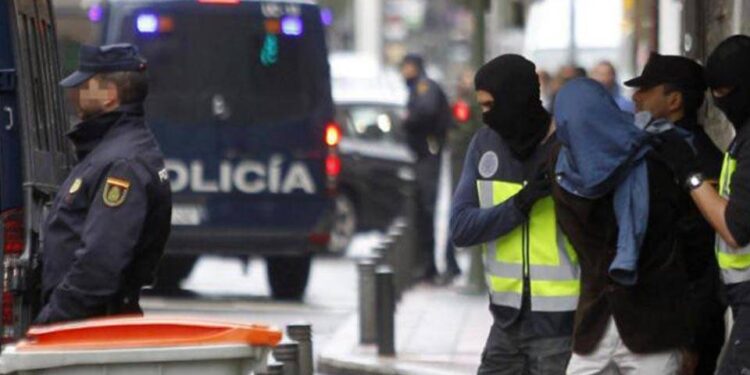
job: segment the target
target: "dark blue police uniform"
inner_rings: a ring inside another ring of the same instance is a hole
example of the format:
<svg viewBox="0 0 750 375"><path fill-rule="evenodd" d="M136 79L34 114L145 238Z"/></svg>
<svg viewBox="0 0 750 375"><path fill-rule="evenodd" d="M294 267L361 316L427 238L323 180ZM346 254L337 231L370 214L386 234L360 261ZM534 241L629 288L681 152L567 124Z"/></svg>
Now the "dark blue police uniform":
<svg viewBox="0 0 750 375"><path fill-rule="evenodd" d="M79 161L59 190L46 221L44 230L42 284L44 305L35 322L42 324L106 315L140 312L138 301L140 288L151 282L170 230L171 208L171 193L162 153L153 135L145 123L142 103L121 105L117 110L77 124L68 134L75 147ZM101 48L82 52L82 70L86 62L96 70L100 62L104 71L131 70L142 69L145 63L132 46L118 46L114 49ZM90 78L87 71L79 71L61 83L76 86ZM123 64L123 60L136 63L131 65ZM112 70L111 64L120 64ZM137 61L144 63L140 68Z"/></svg>
<svg viewBox="0 0 750 375"><path fill-rule="evenodd" d="M423 257L422 262L424 266L423 277L428 278L435 276L437 272L434 262L434 221L440 165L440 154L445 143L446 134L449 128L453 126L453 122L449 104L445 94L436 82L423 75L408 84L409 88L409 97L407 105L408 115L404 122L408 143L417 158L416 169L418 204L416 223L419 240L419 247L420 253ZM448 273L454 275L460 272L455 256L452 244L448 241L446 252Z"/></svg>

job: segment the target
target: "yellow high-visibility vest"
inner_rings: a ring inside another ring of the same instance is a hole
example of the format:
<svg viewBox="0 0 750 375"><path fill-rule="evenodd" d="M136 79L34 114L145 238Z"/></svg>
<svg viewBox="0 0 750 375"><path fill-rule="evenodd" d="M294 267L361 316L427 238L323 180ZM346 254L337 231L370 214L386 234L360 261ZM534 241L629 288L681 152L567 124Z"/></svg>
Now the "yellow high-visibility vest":
<svg viewBox="0 0 750 375"><path fill-rule="evenodd" d="M576 254L557 224L552 197L546 197L536 202L532 208L527 222L493 241L484 244L485 276L493 304L521 309L523 294L524 277L528 277L530 281L531 311L562 312L575 310L580 292L579 268ZM524 186L519 183L493 180L477 180L481 208L489 208L506 201L518 193Z"/></svg>
<svg viewBox="0 0 750 375"><path fill-rule="evenodd" d="M732 249L717 233L716 240L716 254L718 262L722 272L723 281L727 284L731 284L738 283L750 280L750 245L744 247L740 249ZM730 186L733 175L736 170L737 160L733 158L726 152L723 164L719 184L719 194L726 199L730 199L730 195L731 191Z"/></svg>

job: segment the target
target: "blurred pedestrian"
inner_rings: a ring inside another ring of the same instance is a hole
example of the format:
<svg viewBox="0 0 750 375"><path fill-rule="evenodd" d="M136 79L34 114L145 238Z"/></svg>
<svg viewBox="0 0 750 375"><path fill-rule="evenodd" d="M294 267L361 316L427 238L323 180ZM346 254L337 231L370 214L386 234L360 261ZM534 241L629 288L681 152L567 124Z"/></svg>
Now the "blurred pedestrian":
<svg viewBox="0 0 750 375"><path fill-rule="evenodd" d="M474 77L475 73L474 69L467 68L460 73L456 89L456 102L454 106L454 115L459 115L458 106L463 106L468 109L467 117L463 119L456 118L457 126L449 132L449 146L451 151L452 177L452 193L456 189L460 178L467 149L471 140L476 132L482 127L481 108L476 99L474 87ZM463 291L470 293L481 293L485 292L485 287L481 248L477 245L462 249L471 256L468 272L467 284Z"/></svg>
<svg viewBox="0 0 750 375"><path fill-rule="evenodd" d="M614 99L620 109L627 112L633 113L635 109L633 102L621 93L622 90L618 81L618 77L614 66L610 61L604 60L594 66L591 71L591 78L599 82L607 89Z"/></svg>
<svg viewBox="0 0 750 375"><path fill-rule="evenodd" d="M490 294L490 307L494 320L482 357L478 374L563 374L569 359L574 312L579 292L577 265L558 229L550 195L550 183L546 168L549 151L554 147L554 126L550 116L541 104L538 77L533 63L518 55L502 55L485 64L477 73L475 79L476 98L482 108L485 126L476 133L467 151L462 175L453 199L451 214L451 237L457 246L472 246L482 244L485 250L485 277Z"/></svg>
<svg viewBox="0 0 750 375"><path fill-rule="evenodd" d="M722 375L750 373L750 301L750 143L750 62L750 37L743 35L735 35L721 42L709 56L706 65L706 75L714 103L725 115L736 131L736 135L725 156L718 191L710 183L706 183L701 171L699 159L690 145L683 140L669 138L660 147L659 152L662 158L669 163L679 181L688 189L695 203L716 232L716 253L734 323L717 374Z"/></svg>
<svg viewBox="0 0 750 375"><path fill-rule="evenodd" d="M554 108L555 98L558 91L568 82L573 79L578 78L586 77L586 71L584 68L573 65L563 65L558 71L553 80L551 86L550 100L550 104L549 111L554 114Z"/></svg>
<svg viewBox="0 0 750 375"><path fill-rule="evenodd" d="M444 277L440 279L435 263L435 249L434 222L436 214L437 195L441 161L441 154L445 145L447 132L454 127L450 106L446 96L438 84L427 77L422 56L407 53L401 64L401 72L409 91L409 97L407 107L408 112L404 124L407 135L407 141L416 158L417 200L416 227L419 240L419 251L422 261L421 279L431 282L444 283L461 273L456 259L454 248L449 240L446 250L447 271Z"/></svg>
<svg viewBox="0 0 750 375"><path fill-rule="evenodd" d="M648 111L654 118L665 119L691 133L693 145L699 157L700 170L706 180L717 184L721 170L722 154L705 132L698 120L698 113L704 101L706 85L702 66L693 60L680 56L664 56L652 53L641 75L626 82L626 86L637 88L633 98L637 111ZM684 221L675 223L679 231L678 240L683 241L690 287L690 323L694 334L683 359L685 374L714 375L717 360L725 339L724 314L727 307L720 295L721 289L720 271L714 252L715 234L713 229L703 217L695 204L691 202L688 215Z"/></svg>
<svg viewBox="0 0 750 375"><path fill-rule="evenodd" d="M689 197L676 182L668 167L654 156L649 143L661 132L673 132L682 137L688 136L665 120L657 120L646 114L637 118L619 109L604 87L593 79L573 79L557 94L555 119L558 126L557 136L562 146L553 159L556 177L552 190L559 223L577 253L581 269L581 297L577 307L573 340L573 354L567 371L569 375L610 374L613 366L618 374L663 375L677 374L681 364L681 349L687 345L690 337L686 314L687 277L683 259L686 245L677 237L681 233L674 224L683 222L688 215Z"/></svg>
<svg viewBox="0 0 750 375"><path fill-rule="evenodd" d="M78 162L58 191L44 226L42 290L43 307L35 323L44 324L108 315L140 313L139 298L141 287L150 283L170 232L171 196L167 172L159 146L144 121L143 103L148 92L145 61L133 45L117 44L98 47L82 46L80 53L80 69L59 83L69 90L81 122L75 125L68 134L75 147Z"/></svg>
<svg viewBox="0 0 750 375"><path fill-rule="evenodd" d="M468 108L468 116L464 119L457 119L457 125L448 132L448 144L451 150L451 154L453 189L457 186L460 176L466 151L472 138L476 131L482 127L481 114L481 108L475 99L474 82L475 71L472 69L465 69L459 76L456 92L456 105L460 103Z"/></svg>
<svg viewBox="0 0 750 375"><path fill-rule="evenodd" d="M540 92L542 103L545 109L549 110L551 108L552 92L552 78L546 70L540 69L536 71L539 78Z"/></svg>

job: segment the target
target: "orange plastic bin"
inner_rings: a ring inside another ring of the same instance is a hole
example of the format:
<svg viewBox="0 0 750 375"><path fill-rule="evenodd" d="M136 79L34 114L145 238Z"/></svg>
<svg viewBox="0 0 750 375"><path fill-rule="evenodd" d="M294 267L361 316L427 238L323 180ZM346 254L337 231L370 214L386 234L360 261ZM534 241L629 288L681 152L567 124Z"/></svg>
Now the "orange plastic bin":
<svg viewBox="0 0 750 375"><path fill-rule="evenodd" d="M150 316L145 317L104 318L72 323L35 327L29 331L26 340L5 348L0 356L0 374L37 375L132 375L247 375L265 369L269 352L282 338L282 332L269 326L225 323L194 319Z"/></svg>

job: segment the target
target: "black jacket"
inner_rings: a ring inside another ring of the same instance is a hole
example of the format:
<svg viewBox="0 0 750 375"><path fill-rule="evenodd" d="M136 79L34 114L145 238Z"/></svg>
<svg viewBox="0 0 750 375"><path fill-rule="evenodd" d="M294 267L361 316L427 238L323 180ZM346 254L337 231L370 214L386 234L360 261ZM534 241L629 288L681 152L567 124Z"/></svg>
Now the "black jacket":
<svg viewBox="0 0 750 375"><path fill-rule="evenodd" d="M429 142L435 142L438 148L442 148L448 129L454 127L451 111L446 95L437 83L423 76L417 79L413 85L409 87L409 97L407 105L408 113L407 118L403 121L409 146L419 159L429 156L430 152Z"/></svg>
<svg viewBox="0 0 750 375"><path fill-rule="evenodd" d="M571 194L554 184L553 193L558 222L578 254L581 268L581 295L576 313L573 349L577 354L587 354L593 352L605 333L609 317L613 316L619 333L626 347L634 353L653 353L681 348L688 344L691 336L687 313L689 305L688 276L685 264L685 245L680 239L681 232L674 224L683 220L689 215L690 199L688 194L674 182L674 177L667 166L649 156L647 162L649 185L649 214L647 230L641 248L638 264L638 282L632 287L621 286L609 278L608 270L616 252L618 230L614 212L611 193L599 199L584 199Z"/></svg>
<svg viewBox="0 0 750 375"><path fill-rule="evenodd" d="M79 162L59 189L46 221L44 231L42 283L44 305L35 322L43 324L112 314L140 312L138 298L141 287L151 282L170 230L171 206L171 193L162 154L156 141L144 122L142 106L122 106L118 111L102 115L77 125L68 135L75 145Z"/></svg>

